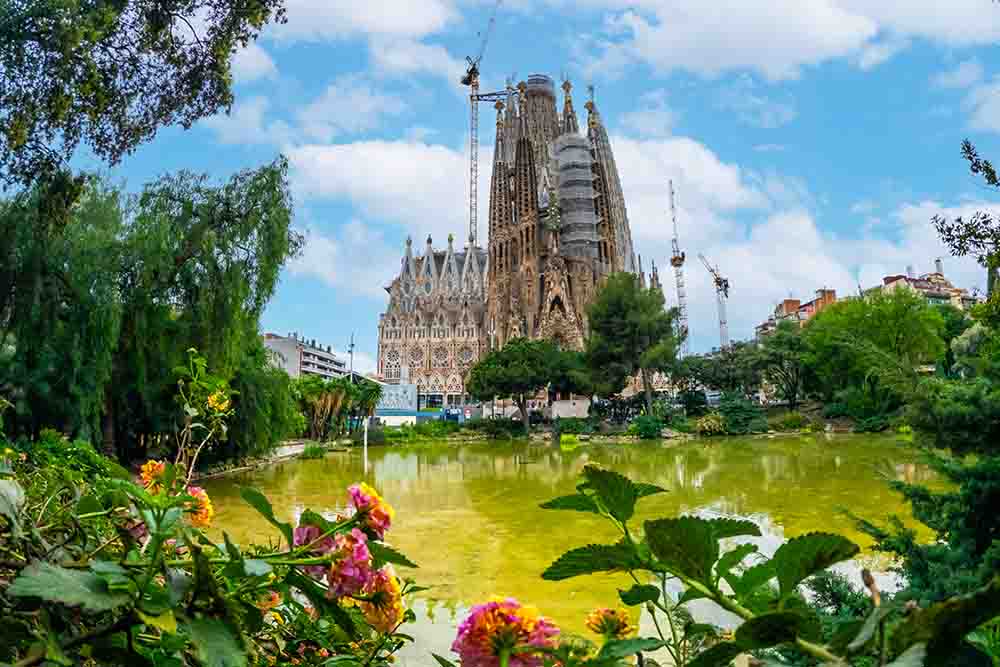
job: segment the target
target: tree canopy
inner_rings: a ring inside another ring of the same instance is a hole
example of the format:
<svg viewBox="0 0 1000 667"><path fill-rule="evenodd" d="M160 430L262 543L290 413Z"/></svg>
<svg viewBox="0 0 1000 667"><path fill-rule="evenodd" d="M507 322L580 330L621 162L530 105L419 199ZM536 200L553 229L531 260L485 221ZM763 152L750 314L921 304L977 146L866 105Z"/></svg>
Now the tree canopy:
<svg viewBox="0 0 1000 667"><path fill-rule="evenodd" d="M0 181L25 183L60 168L82 142L100 159L112 163L154 136L160 126L179 124L189 128L195 121L230 107L233 102L231 64L234 53L257 38L265 23L284 20L284 0L117 0L113 2L65 2L61 0L9 0L0 10Z"/></svg>
<svg viewBox="0 0 1000 667"><path fill-rule="evenodd" d="M553 362L558 355L558 351L554 344L547 340L530 340L523 338L515 338L507 342L503 347L488 354L471 368L466 385L467 390L471 396L480 401L488 401L494 398L511 398L517 406L526 431L529 425L527 406L528 399L547 387L553 378Z"/></svg>
<svg viewBox="0 0 1000 667"><path fill-rule="evenodd" d="M803 387L805 374L807 370L804 362L806 350L805 343L798 322L786 321L779 322L776 330L762 340L759 352L760 363L766 378L775 386L779 398L786 401L791 409L796 409Z"/></svg>
<svg viewBox="0 0 1000 667"><path fill-rule="evenodd" d="M652 414L652 372L669 370L675 362L681 340L676 333L675 321L678 316L677 309L666 309L663 294L659 289L642 287L636 275L628 273L618 273L610 276L588 309L589 334L586 344L586 356L594 381L605 395L621 392L630 378L639 373L643 384L647 413Z"/></svg>

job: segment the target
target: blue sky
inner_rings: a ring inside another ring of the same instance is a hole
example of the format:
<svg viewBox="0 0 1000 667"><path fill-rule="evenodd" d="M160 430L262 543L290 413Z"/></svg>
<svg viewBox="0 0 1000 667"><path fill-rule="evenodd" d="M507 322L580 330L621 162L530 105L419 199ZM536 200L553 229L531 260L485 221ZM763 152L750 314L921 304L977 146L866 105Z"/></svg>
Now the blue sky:
<svg viewBox="0 0 1000 667"><path fill-rule="evenodd" d="M932 271L934 258L943 254L946 274L964 288L983 285L983 272L972 261L949 258L929 225L933 214L964 215L1000 200L970 176L959 154L960 141L969 136L986 155L1000 158L1000 7L988 0L774 0L764 3L687 0L505 0L482 65L485 89L499 89L507 76L569 75L580 112L591 83L618 161L635 242L645 261L664 267L669 250L667 179L676 183L681 242L692 260L702 251L731 278L730 332L742 339L789 293L804 300L821 286L849 292L913 265L918 273ZM383 288L397 271L407 234L421 250L429 233L442 248L449 233L467 236L468 110L458 78L492 11L494 0L288 0L288 21L235 57L236 102L230 114L204 120L189 131L169 127L127 159L114 172L134 188L161 174L184 168L209 173L220 181L238 169L260 165L282 152L290 159L296 226L308 235L304 255L289 266L262 323L266 331L303 333L342 350L355 331L361 370L374 365L377 317L387 304ZM695 259L686 265L693 350L705 350L718 343L714 295L707 273ZM493 109L481 108L480 218L485 220L494 123ZM671 304L673 279L662 271Z"/></svg>

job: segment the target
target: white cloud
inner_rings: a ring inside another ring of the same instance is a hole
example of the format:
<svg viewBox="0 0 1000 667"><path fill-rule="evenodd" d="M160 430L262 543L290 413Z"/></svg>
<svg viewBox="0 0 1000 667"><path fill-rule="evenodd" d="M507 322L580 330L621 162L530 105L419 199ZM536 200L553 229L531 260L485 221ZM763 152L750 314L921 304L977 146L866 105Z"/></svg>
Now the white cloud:
<svg viewBox="0 0 1000 667"><path fill-rule="evenodd" d="M963 102L963 106L969 113L969 126L975 130L1000 133L1000 78L995 77L991 82L975 86L968 94Z"/></svg>
<svg viewBox="0 0 1000 667"><path fill-rule="evenodd" d="M380 300L384 295L384 288L392 279L397 271L402 251L389 245L382 234L368 225L355 219L328 233L314 229L305 230L305 243L302 254L289 262L288 269L292 275L316 278L329 286L343 291Z"/></svg>
<svg viewBox="0 0 1000 667"><path fill-rule="evenodd" d="M466 68L464 61L454 57L442 46L435 44L429 44L412 39L398 39L374 38L370 44L370 52L373 66L378 73L400 76L408 76L418 74L428 74L442 77L457 89L461 86L460 79Z"/></svg>
<svg viewBox="0 0 1000 667"><path fill-rule="evenodd" d="M328 142L343 134L356 134L372 130L379 127L384 116L397 115L408 109L406 103L399 97L376 90L370 82L358 75L345 75L338 78L328 86L322 95L299 111L297 115L305 139Z"/></svg>
<svg viewBox="0 0 1000 667"><path fill-rule="evenodd" d="M931 82L935 87L944 88L967 88L981 82L984 77L984 70L982 65L977 59L973 58L959 63L954 69L939 73L932 77Z"/></svg>
<svg viewBox="0 0 1000 667"><path fill-rule="evenodd" d="M626 129L640 137L665 137L670 135L673 127L677 120L678 114L668 106L666 99L666 90L658 89L645 94L639 99L640 108L623 113L620 118L620 124Z"/></svg>
<svg viewBox="0 0 1000 667"><path fill-rule="evenodd" d="M270 34L281 40L323 40L348 38L357 36L382 35L397 37L420 37L438 32L459 18L454 3L448 0L366 0L360 3L353 0L286 0L288 23L271 27Z"/></svg>
<svg viewBox="0 0 1000 667"><path fill-rule="evenodd" d="M248 83L260 79L272 79L277 77L278 71L274 62L268 53L256 42L252 42L236 53L232 59L232 71L235 82L239 84Z"/></svg>
<svg viewBox="0 0 1000 667"><path fill-rule="evenodd" d="M872 69L882 64L887 61L895 55L909 47L910 41L903 38L891 37L867 44L862 48L856 59L856 63L859 68L866 71Z"/></svg>
<svg viewBox="0 0 1000 667"><path fill-rule="evenodd" d="M284 121L267 122L265 117L270 107L269 100L260 96L255 96L234 104L230 114L221 113L205 119L202 123L206 127L216 132L218 141L223 144L237 144L244 145L267 144L284 145L291 139L292 133L291 129Z"/></svg>
<svg viewBox="0 0 1000 667"><path fill-rule="evenodd" d="M723 89L718 96L718 107L734 112L739 120L751 126L768 129L777 128L790 122L797 117L797 111L790 100L783 101L775 100L758 91L759 87L750 76L742 76L733 84Z"/></svg>

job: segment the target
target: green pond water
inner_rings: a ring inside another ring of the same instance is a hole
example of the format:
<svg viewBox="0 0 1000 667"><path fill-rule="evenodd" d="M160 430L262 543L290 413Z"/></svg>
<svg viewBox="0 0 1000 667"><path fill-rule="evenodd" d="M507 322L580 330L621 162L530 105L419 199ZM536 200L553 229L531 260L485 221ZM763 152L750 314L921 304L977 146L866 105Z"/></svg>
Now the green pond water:
<svg viewBox="0 0 1000 667"><path fill-rule="evenodd" d="M595 462L639 480L667 488L669 492L640 501L636 520L687 513L747 517L759 524L764 537L753 540L768 554L785 540L816 529L844 534L866 548L870 543L841 511L847 508L859 516L878 521L893 513L909 519L908 509L884 483L884 477L926 482L931 476L908 445L890 436L817 435L617 445L581 445L571 450L538 443L427 444L370 448L366 467L361 450L330 454L324 459L291 461L255 472L205 482L217 512L214 525L239 542L266 542L274 530L239 498L239 485L254 485L269 497L279 518L294 522L304 509L333 513L345 507L347 486L362 479L378 489L396 509L396 519L387 539L419 565L419 570L401 571L432 589L421 594L415 606L420 621L410 631L418 640L400 656L402 665L428 665L428 651L446 654L456 626L467 608L495 593L533 604L567 631L584 632L583 619L590 608L617 605L617 589L631 585L624 575L589 576L561 582L544 582L539 574L565 550L588 543L612 542L618 538L612 526L594 515L539 509L539 502L573 492L584 464ZM843 570L855 578L861 563L882 571L888 564L868 553Z"/></svg>

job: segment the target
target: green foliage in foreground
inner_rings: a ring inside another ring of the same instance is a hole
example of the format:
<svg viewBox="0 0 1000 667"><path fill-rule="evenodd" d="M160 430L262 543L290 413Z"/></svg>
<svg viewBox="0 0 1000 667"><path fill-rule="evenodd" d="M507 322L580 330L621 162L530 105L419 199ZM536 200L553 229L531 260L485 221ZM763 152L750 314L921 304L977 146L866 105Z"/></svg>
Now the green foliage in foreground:
<svg viewBox="0 0 1000 667"><path fill-rule="evenodd" d="M732 435L744 435L756 433L763 433L768 430L768 426L765 412L759 405L738 394L726 394L720 402L719 411L724 420L726 433Z"/></svg>
<svg viewBox="0 0 1000 667"><path fill-rule="evenodd" d="M642 439L660 439L664 424L658 417L650 415L641 415L632 420L626 434L637 436Z"/></svg>
<svg viewBox="0 0 1000 667"><path fill-rule="evenodd" d="M761 555L754 544L743 543L724 550L722 540L760 536L759 528L751 521L724 518L706 519L690 515L644 521L641 531L631 523L639 499L666 491L653 485L636 483L617 473L591 465L585 468L576 494L547 501L541 507L600 514L616 527L621 538L613 544L591 544L566 551L543 572L543 578L555 581L596 573L627 572L636 582L632 588L620 591L621 600L628 605L644 605L656 621L658 638L641 639L643 650L665 647L676 666L725 666L739 654L785 648L821 661L824 665L845 667L856 657L878 654L883 643L893 666L939 665L973 648L964 637L1000 613L1000 575L993 573L983 586L968 594L904 613L901 608L887 604L869 609L867 620L854 626L833 641L824 642L821 624L814 610L802 603L799 587L834 564L855 557L860 549L845 537L815 531L782 544L770 559ZM690 600L709 599L742 620L731 638L722 638L718 628L691 623L676 625L677 609ZM681 582L683 593L675 598L667 591L668 578ZM701 641L706 648L690 659L688 649L691 641ZM585 660L563 664L599 664ZM761 590L769 596L762 604Z"/></svg>

